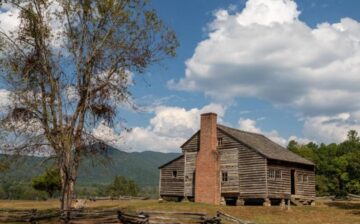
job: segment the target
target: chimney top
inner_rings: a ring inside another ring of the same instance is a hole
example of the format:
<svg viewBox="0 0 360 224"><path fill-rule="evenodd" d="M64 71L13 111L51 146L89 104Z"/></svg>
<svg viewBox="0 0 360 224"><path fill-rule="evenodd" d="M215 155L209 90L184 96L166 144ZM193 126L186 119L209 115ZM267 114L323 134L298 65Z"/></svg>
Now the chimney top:
<svg viewBox="0 0 360 224"><path fill-rule="evenodd" d="M209 113L204 113L200 115L202 116L217 116L217 114L212 112L207 112Z"/></svg>

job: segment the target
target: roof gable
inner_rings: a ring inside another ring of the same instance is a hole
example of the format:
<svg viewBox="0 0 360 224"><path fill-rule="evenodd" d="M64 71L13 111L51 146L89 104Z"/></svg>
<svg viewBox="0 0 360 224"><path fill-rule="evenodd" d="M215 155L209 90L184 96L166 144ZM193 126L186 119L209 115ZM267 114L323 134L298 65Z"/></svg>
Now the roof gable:
<svg viewBox="0 0 360 224"><path fill-rule="evenodd" d="M196 131L198 132L194 132L196 133L194 134L185 142L180 146L180 148L184 148L187 144L191 142L191 140L193 140L196 136L197 138L197 136L200 132L200 130Z"/></svg>

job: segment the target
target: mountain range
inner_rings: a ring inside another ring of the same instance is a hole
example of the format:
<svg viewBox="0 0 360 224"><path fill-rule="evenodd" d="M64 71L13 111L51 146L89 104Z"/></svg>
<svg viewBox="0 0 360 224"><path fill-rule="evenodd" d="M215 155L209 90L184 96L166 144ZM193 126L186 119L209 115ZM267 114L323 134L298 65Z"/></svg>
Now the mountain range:
<svg viewBox="0 0 360 224"><path fill-rule="evenodd" d="M165 153L149 151L139 152L125 152L108 146L106 157L84 158L79 169L78 180L78 184L85 185L99 184L103 185L108 184L113 180L115 176L120 175L133 180L140 186L157 186L159 179L159 172L158 167L178 156L179 156L179 153ZM21 182L25 183L31 181L32 178L41 174L54 162L52 160L46 157L22 156L12 162L11 168L0 175L0 181L8 181ZM0 155L0 157L4 158L4 155Z"/></svg>

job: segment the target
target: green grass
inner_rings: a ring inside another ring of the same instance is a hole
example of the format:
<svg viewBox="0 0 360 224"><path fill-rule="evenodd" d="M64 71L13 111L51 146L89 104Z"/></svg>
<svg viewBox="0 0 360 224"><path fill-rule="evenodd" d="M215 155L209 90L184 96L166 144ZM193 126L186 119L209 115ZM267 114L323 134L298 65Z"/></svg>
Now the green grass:
<svg viewBox="0 0 360 224"><path fill-rule="evenodd" d="M176 203L178 202L166 202L160 203L155 200L145 200L147 201L135 200L111 201L104 201L88 202L88 208L118 208L133 212L146 211L172 211L205 212L210 216L214 216L218 210L245 220L251 220L258 224L312 224L316 223L323 224L349 224L360 223L360 202L347 202L349 201L334 202L318 201L316 206L312 207L308 206L301 207L291 206L290 211L286 210L281 210L279 206L266 207L258 206L241 206L237 207L231 206L217 206L198 203L186 202ZM39 201L0 201L0 209L29 209L36 208L41 210L58 208L59 204L59 200Z"/></svg>

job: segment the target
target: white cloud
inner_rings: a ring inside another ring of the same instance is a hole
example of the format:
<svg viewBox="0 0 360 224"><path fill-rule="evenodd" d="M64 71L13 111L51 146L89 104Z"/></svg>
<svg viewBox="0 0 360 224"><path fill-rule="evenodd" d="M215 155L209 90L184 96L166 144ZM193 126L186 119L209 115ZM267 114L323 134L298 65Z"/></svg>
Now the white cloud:
<svg viewBox="0 0 360 224"><path fill-rule="evenodd" d="M295 140L301 144L306 144L312 141L308 139L295 136L291 136L287 139L283 137L275 130L274 129L270 131L264 131L260 128L257 125L257 121L263 120L261 119L257 119L255 120L247 118L240 118L238 122L239 128L241 130L247 131L250 132L262 134L264 135L273 141L285 147L286 147L289 141L291 140Z"/></svg>
<svg viewBox="0 0 360 224"><path fill-rule="evenodd" d="M64 35L65 27L65 21L60 21L56 14L62 10L61 5L56 1L48 1L47 4L48 7L44 17L46 22L48 23L52 30L52 36L50 37L51 41L51 45L53 49L56 53L63 52L61 53L66 53L64 50L64 44L66 39L66 35ZM12 31L16 35L15 31L19 28L20 22L20 10L16 7L10 3L4 3L0 8L0 31L4 32L10 37L12 37ZM20 1L20 5L25 6L26 3Z"/></svg>
<svg viewBox="0 0 360 224"><path fill-rule="evenodd" d="M316 28L312 28L299 20L295 2L290 0L249 0L242 12L230 14L227 10L217 11L215 20L210 24L209 37L198 44L192 57L186 61L185 77L177 81L172 79L168 84L172 88L190 91L201 91L215 99L232 99L238 97L254 97L267 100L275 104L290 105L298 109L304 115L324 113L334 114L346 111L360 110L360 103L351 100L360 96L358 85L360 81L360 23L350 18L344 18L338 23L333 24L325 23L319 24Z"/></svg>
<svg viewBox="0 0 360 224"><path fill-rule="evenodd" d="M255 24L265 25L269 25L277 23L292 23L297 20L299 13L295 2L283 0L251 0L246 3L246 6L242 13L238 15L237 19L238 23L245 26Z"/></svg>
<svg viewBox="0 0 360 224"><path fill-rule="evenodd" d="M176 152L180 152L180 146L193 134L199 129L200 119L200 114L208 112L214 112L218 114L218 121L221 122L226 108L218 104L210 104L200 108L194 108L187 110L185 108L177 107L159 106L154 109L154 117L150 119L149 125L145 127L135 127L129 132L123 132L121 135L117 133L112 129L102 124L94 130L93 135L123 150L132 151L145 151Z"/></svg>
<svg viewBox="0 0 360 224"><path fill-rule="evenodd" d="M18 18L19 14L19 10L13 7L9 4L8 3L4 3L0 9L0 30L4 32L8 33L12 31L15 31L18 26L20 23L20 19Z"/></svg>
<svg viewBox="0 0 360 224"><path fill-rule="evenodd" d="M322 116L310 117L305 119L304 130L305 137L312 139L316 139L320 142L328 143L344 141L347 137L347 131L352 130L360 131L360 119L359 112L354 113L342 113L332 116Z"/></svg>
<svg viewBox="0 0 360 224"><path fill-rule="evenodd" d="M9 91L4 89L0 89L0 111L4 111L10 104L10 93Z"/></svg>
<svg viewBox="0 0 360 224"><path fill-rule="evenodd" d="M114 129L108 126L103 122L101 122L93 131L93 136L105 142L110 145L112 145L118 147L122 147L124 144L124 140L122 135L114 130Z"/></svg>
<svg viewBox="0 0 360 224"><path fill-rule="evenodd" d="M261 128L260 130L257 126L256 128L256 121L251 119L248 119L240 118L238 122L239 126L240 129L246 131L257 133L262 133Z"/></svg>
<svg viewBox="0 0 360 224"><path fill-rule="evenodd" d="M360 22L350 18L343 18L339 22L331 24L326 22L319 24L315 27L310 27L299 19L299 13L295 1L291 0L248 0L245 7L241 12L235 13L224 9L216 11L214 21L210 22L208 38L198 44L191 58L186 61L185 77L179 80L169 80L168 87L188 91L200 91L216 100L230 100L240 97L252 97L269 101L274 105L289 106L297 110L297 114L305 119L304 136L311 139L331 141L338 141L344 137L345 130L328 130L331 126L322 122L326 118L330 119L340 113L348 113L352 114L360 112L360 101L356 100L360 97ZM349 128L353 127L344 120L335 123L342 128ZM317 122L319 134L313 133L310 122Z"/></svg>
<svg viewBox="0 0 360 224"><path fill-rule="evenodd" d="M318 143L316 141L308 139L309 138L304 138L295 136L291 136L288 138L288 142L292 140L294 140L300 144L306 144L310 142Z"/></svg>
<svg viewBox="0 0 360 224"><path fill-rule="evenodd" d="M257 127L257 122L258 121L247 118L240 118L238 122L239 128L241 130L256 133L263 134L275 142L285 147L288 141L285 138L281 137L277 131L276 130L272 130L269 132L264 132L261 128Z"/></svg>

